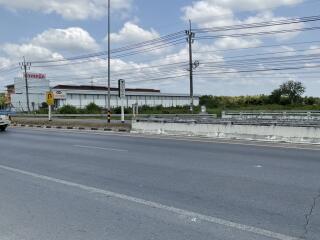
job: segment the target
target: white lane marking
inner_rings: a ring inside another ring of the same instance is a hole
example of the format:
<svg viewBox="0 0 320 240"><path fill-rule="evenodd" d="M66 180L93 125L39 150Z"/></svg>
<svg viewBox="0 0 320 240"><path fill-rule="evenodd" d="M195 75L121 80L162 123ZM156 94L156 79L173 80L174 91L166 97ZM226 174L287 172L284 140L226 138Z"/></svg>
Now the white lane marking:
<svg viewBox="0 0 320 240"><path fill-rule="evenodd" d="M297 238L278 233L263 229L226 220L194 212L173 207L150 201L126 195L97 188L84 185L72 182L51 177L30 172L2 165L0 165L0 169L6 170L12 172L17 173L34 178L43 180L64 185L70 187L77 188L86 191L90 193L96 193L115 198L131 202L149 207L167 211L175 214L190 218L204 221L215 224L224 226L230 228L252 233L262 236L271 238L279 240L300 240Z"/></svg>
<svg viewBox="0 0 320 240"><path fill-rule="evenodd" d="M108 151L112 151L123 152L127 152L129 151L124 149L108 148L100 147L92 146L76 145L72 145L75 147L79 148L94 149Z"/></svg>
<svg viewBox="0 0 320 240"><path fill-rule="evenodd" d="M117 136L121 137L140 138L150 139L165 140L172 140L190 142L210 143L219 144L246 146L262 147L278 149L286 149L301 150L316 151L320 151L319 144L315 144L303 145L306 146L314 146L317 148L305 147L298 147L299 143L296 143L291 146L290 147L290 143L268 142L268 144L262 144L262 143L267 141L261 141L261 144L258 142L254 143L250 143L249 140L243 140L240 142L235 141L231 139L224 139L218 140L213 138L211 139L200 139L202 138L197 139L190 137L165 136L148 135L142 134L139 135L135 133L120 133L96 132L88 131L84 130L78 131L79 130L56 129L36 129L20 127L14 127L17 128L21 128L26 129L32 131L48 131L65 133L82 134L86 134L104 136ZM248 141L248 143L244 142Z"/></svg>

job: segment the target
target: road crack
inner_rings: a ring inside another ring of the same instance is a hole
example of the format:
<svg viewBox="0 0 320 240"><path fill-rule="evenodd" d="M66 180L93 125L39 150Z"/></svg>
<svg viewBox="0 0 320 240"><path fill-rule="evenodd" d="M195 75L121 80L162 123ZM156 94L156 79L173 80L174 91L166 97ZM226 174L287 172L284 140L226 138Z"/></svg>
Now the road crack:
<svg viewBox="0 0 320 240"><path fill-rule="evenodd" d="M317 201L320 200L320 188L316 196L314 197L313 198L312 203L309 210L305 216L304 232L302 236L301 235L301 239L307 239L308 231L309 231L309 227L311 222L312 216L317 204Z"/></svg>

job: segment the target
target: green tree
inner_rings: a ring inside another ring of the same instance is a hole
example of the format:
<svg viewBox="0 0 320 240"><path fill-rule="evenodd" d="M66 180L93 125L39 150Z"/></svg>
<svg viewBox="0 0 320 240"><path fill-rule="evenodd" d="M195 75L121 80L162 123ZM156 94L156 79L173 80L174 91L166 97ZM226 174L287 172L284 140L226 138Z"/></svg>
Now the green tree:
<svg viewBox="0 0 320 240"><path fill-rule="evenodd" d="M281 85L279 90L280 90L282 96L287 96L291 104L295 104L300 102L302 98L302 96L305 92L306 88L305 87L301 82L289 81Z"/></svg>
<svg viewBox="0 0 320 240"><path fill-rule="evenodd" d="M0 96L0 107L4 107L6 102L5 95L6 94L1 93Z"/></svg>
<svg viewBox="0 0 320 240"><path fill-rule="evenodd" d="M274 104L280 104L282 95L282 93L280 89L277 89L273 91L269 97L270 98L270 102Z"/></svg>

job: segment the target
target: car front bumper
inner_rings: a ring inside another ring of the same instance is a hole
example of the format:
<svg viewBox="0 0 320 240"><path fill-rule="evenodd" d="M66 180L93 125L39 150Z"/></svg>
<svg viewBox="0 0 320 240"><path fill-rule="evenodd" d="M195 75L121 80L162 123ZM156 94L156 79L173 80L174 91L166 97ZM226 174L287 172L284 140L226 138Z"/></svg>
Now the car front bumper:
<svg viewBox="0 0 320 240"><path fill-rule="evenodd" d="M11 124L10 121L6 120L0 120L0 126L9 126Z"/></svg>

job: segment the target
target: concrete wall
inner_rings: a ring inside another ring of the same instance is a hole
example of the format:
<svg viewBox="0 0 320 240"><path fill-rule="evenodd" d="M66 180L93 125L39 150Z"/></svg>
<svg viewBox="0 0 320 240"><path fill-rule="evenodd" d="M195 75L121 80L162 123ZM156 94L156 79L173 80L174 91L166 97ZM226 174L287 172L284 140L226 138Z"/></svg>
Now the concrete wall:
<svg viewBox="0 0 320 240"><path fill-rule="evenodd" d="M231 125L215 124L171 123L145 122L134 122L132 128L132 132L146 133L171 135L194 136L216 138L237 139L241 139L265 141L279 141L297 143L311 143L320 144L320 128L310 127L295 127L273 126L264 126L242 125Z"/></svg>

